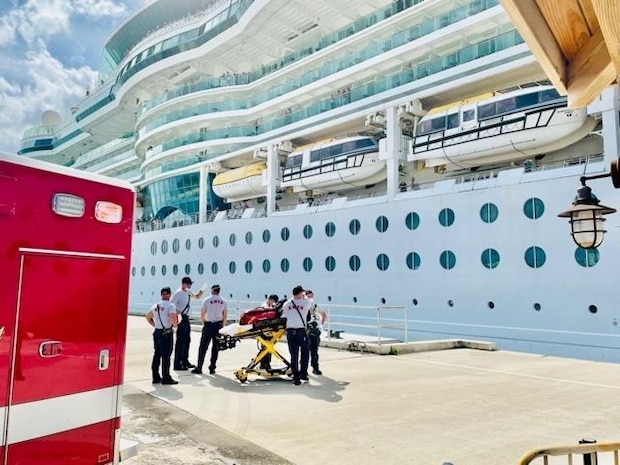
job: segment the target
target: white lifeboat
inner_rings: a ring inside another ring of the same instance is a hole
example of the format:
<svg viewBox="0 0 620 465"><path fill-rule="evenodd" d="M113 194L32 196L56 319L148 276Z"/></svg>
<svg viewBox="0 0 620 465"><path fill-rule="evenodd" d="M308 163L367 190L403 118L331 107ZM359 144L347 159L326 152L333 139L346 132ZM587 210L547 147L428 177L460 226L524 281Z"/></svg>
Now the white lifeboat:
<svg viewBox="0 0 620 465"><path fill-rule="evenodd" d="M265 162L259 162L222 172L215 176L212 185L214 193L220 197L225 198L229 202L254 198L266 195L266 188L262 184L262 174L266 167Z"/></svg>

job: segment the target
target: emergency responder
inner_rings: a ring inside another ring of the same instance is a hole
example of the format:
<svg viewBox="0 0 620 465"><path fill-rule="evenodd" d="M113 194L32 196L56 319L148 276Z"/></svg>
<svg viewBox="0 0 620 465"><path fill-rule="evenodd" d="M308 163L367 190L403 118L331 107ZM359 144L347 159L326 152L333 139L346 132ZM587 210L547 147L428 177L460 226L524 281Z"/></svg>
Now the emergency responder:
<svg viewBox="0 0 620 465"><path fill-rule="evenodd" d="M313 370L313 374L322 375L322 373L319 367L319 356L318 352L320 344L320 338L323 328L323 324L326 319L326 314L323 310L319 309L314 301L314 295L312 290L306 290L305 295L306 299L309 303L308 332L308 339L310 359L310 365Z"/></svg>
<svg viewBox="0 0 620 465"><path fill-rule="evenodd" d="M302 286L298 285L293 288L292 292L293 298L284 303L282 310L282 318L286 318L287 340L291 358L290 363L293 374L293 380L295 385L300 385L302 380L308 381L308 367L309 357L308 340L306 330L306 324L308 317L309 302L304 298L304 290Z"/></svg>
<svg viewBox="0 0 620 465"><path fill-rule="evenodd" d="M200 319L203 324L201 339L199 347L197 365L190 373L202 374L202 369L209 343L212 342L211 356L209 370L210 375L215 373L219 349L217 339L219 331L227 321L228 314L227 301L219 295L221 290L219 283L211 286L211 295L204 299L202 303Z"/></svg>
<svg viewBox="0 0 620 465"><path fill-rule="evenodd" d="M155 328L153 333L154 347L154 353L151 366L152 372L152 382L155 384L159 383L169 385L174 385L179 383L170 376L170 362L173 346L173 329L177 329L178 321L176 306L170 301L171 290L168 286L161 289L161 300L152 306L146 314L146 319L150 325ZM159 370L161 362L162 373L160 377Z"/></svg>
<svg viewBox="0 0 620 465"><path fill-rule="evenodd" d="M262 306L263 308L270 309L275 308L277 303L279 302L279 297L275 294L270 294ZM271 363L271 353L267 352L260 362L260 368L269 371L271 368L270 361ZM259 353L263 350L261 349Z"/></svg>
<svg viewBox="0 0 620 465"><path fill-rule="evenodd" d="M178 315L181 317L178 327L177 336L175 347L174 366L174 370L180 371L196 367L189 360L190 335L191 331L190 323L191 305L192 298L198 299L204 294L201 289L195 294L191 292L191 287L193 282L189 276L181 278L181 287L175 291L170 301L176 305Z"/></svg>

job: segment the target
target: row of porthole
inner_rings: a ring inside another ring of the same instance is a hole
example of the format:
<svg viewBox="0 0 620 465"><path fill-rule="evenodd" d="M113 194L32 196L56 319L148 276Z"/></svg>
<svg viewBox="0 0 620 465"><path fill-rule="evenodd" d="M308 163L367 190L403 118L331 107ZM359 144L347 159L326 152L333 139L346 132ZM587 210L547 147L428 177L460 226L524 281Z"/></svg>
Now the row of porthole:
<svg viewBox="0 0 620 465"><path fill-rule="evenodd" d="M596 249L587 249L577 248L575 252L575 259L582 267L591 267L596 265L600 258L600 252ZM546 255L543 249L533 245L527 249L524 255L524 259L527 265L533 268L541 268L546 261ZM483 251L481 255L481 262L487 269L493 269L499 266L501 256L497 250L489 248ZM445 250L440 254L439 261L443 268L449 270L456 267L456 255L451 250ZM421 256L415 252L409 252L405 259L406 266L411 270L418 270L421 265ZM390 260L388 255L383 253L376 256L376 265L379 270L384 271L390 267ZM349 259L349 268L353 271L358 271L361 267L362 262L359 256L353 254ZM327 256L325 260L325 269L330 272L334 271L336 267L336 259L332 256ZM302 262L303 270L310 273L314 266L314 261L309 257L305 257ZM287 273L290 269L290 260L284 257L280 262L280 270ZM262 263L262 268L265 273L271 272L271 260L265 259ZM247 274L252 273L254 266L250 259L244 262L244 268ZM228 268L230 274L235 274L237 270L237 261L229 261ZM211 273L216 275L219 271L219 265L214 261L211 265ZM204 274L204 266L201 262L196 269L200 275ZM173 275L178 275L179 271L178 265L173 265L172 270ZM167 266L162 264L161 271L162 276L167 275ZM184 270L187 275L191 274L191 266L187 263ZM151 266L151 275L155 276L157 267ZM145 276L146 268L141 266L140 275ZM134 266L131 274L135 276L137 272Z"/></svg>
<svg viewBox="0 0 620 465"><path fill-rule="evenodd" d="M539 198L531 198L524 203L524 214L531 219L539 219L544 212L544 204ZM487 223L491 223L497 220L499 213L498 207L492 203L485 203L480 210L480 218ZM445 227L451 227L455 220L455 212L449 208L445 208L440 211L438 219L440 224ZM406 215L405 220L406 227L410 230L416 230L420 224L420 216L415 212L411 212ZM385 216L379 216L374 223L376 228L381 234L389 229L389 219ZM349 222L349 230L352 235L358 235L361 230L361 221L354 219ZM327 237L333 237L336 232L336 226L332 221L325 224L325 233ZM313 227L308 224L303 227L303 238L310 239L313 235ZM289 227L283 227L280 232L280 236L283 241L288 241L291 235ZM263 242L268 243L271 239L271 232L267 229L262 232ZM178 253L180 248L179 238L172 241L172 249L174 253ZM236 233L230 233L228 240L230 245L235 247L237 240ZM162 254L166 254L168 250L168 241L163 239L160 249ZM245 235L245 241L249 246L253 241L253 233L248 231ZM214 248L220 247L220 236L213 236L212 243ZM151 246L151 255L157 255L157 241L152 241ZM199 238L198 243L198 249L204 249L204 238ZM187 238L185 245L186 250L191 250L191 240Z"/></svg>

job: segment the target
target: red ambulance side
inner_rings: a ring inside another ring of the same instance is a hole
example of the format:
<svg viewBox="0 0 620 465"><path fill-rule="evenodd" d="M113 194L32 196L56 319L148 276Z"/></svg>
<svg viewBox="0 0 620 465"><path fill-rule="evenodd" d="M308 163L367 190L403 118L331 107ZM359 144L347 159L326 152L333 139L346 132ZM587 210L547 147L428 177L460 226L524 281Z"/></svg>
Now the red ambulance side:
<svg viewBox="0 0 620 465"><path fill-rule="evenodd" d="M0 345L0 419L2 426L0 449L0 465L83 465L115 463L119 441L130 261L134 200L134 192L129 184L24 158L0 154Z"/></svg>

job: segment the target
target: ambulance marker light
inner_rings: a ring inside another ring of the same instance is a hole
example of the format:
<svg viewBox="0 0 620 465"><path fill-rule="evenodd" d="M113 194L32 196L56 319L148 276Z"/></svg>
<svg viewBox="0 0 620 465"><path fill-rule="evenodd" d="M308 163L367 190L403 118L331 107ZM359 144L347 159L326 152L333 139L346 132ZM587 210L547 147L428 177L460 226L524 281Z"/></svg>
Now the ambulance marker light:
<svg viewBox="0 0 620 465"><path fill-rule="evenodd" d="M78 218L84 216L85 210L85 201L83 198L69 194L59 193L54 195L52 202L52 210L57 214L62 216Z"/></svg>
<svg viewBox="0 0 620 465"><path fill-rule="evenodd" d="M95 206L95 216L97 220L106 223L117 224L121 222L122 218L123 210L121 205L116 204L112 202L104 201L98 201Z"/></svg>

